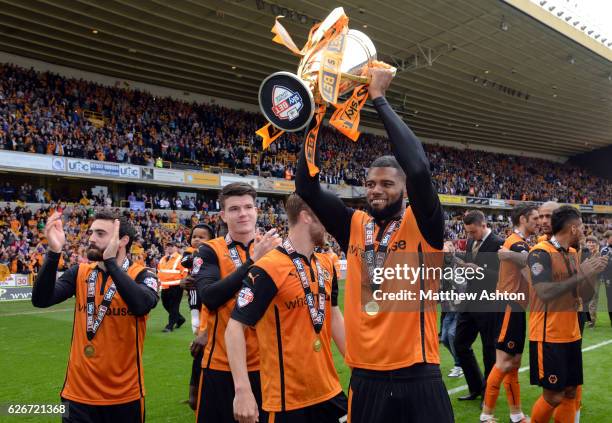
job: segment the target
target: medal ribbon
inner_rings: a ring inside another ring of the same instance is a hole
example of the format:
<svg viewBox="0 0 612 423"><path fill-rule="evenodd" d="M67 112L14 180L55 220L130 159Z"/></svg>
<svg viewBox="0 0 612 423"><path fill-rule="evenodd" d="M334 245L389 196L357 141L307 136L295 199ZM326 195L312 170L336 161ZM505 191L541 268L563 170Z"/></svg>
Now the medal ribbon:
<svg viewBox="0 0 612 423"><path fill-rule="evenodd" d="M106 292L100 305L95 319L94 321L95 298L96 281L97 281L99 270L97 267L92 270L87 279L87 313L86 332L88 340L92 341L100 327L108 309L116 292L116 287L114 282L111 284ZM129 267L129 261L126 257L122 266L122 270L126 272Z"/></svg>
<svg viewBox="0 0 612 423"><path fill-rule="evenodd" d="M243 263L238 251L236 247L236 245L228 233L225 238L230 257L236 269L240 267Z"/></svg>
<svg viewBox="0 0 612 423"><path fill-rule="evenodd" d="M375 268L382 268L388 253L387 251L391 239L394 233L399 229L403 216L401 218L393 220L388 224L377 249L374 248L374 233L375 223L373 218L365 225L365 237L364 252L365 262L367 267L370 280L371 281L373 280ZM373 291L375 290L377 285L370 281L370 285Z"/></svg>
<svg viewBox="0 0 612 423"><path fill-rule="evenodd" d="M323 325L325 317L325 302L326 298L324 272L315 255L314 259L317 271L318 289L318 309L315 305L315 298L310 288L310 284L307 277L304 262L293 246L288 238L283 241L282 246L294 264L304 291L307 305L315 333L319 334Z"/></svg>
<svg viewBox="0 0 612 423"><path fill-rule="evenodd" d="M527 240L527 237L517 228L514 229L514 233L515 233L520 236L523 240Z"/></svg>

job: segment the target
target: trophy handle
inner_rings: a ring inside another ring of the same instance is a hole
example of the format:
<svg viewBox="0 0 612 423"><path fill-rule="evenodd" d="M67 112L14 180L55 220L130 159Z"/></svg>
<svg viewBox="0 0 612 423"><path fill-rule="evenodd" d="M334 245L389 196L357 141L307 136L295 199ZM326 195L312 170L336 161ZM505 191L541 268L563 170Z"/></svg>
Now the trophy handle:
<svg viewBox="0 0 612 423"><path fill-rule="evenodd" d="M348 73L341 73L341 78L346 79L363 84L367 84L370 82L370 78L366 76L361 76L355 75Z"/></svg>
<svg viewBox="0 0 612 423"><path fill-rule="evenodd" d="M370 77L368 76L361 76L343 72L342 74L341 72L341 78L347 79L361 84L369 84L370 82ZM396 68L394 67L390 67L391 71L393 72L393 76L395 76L396 72Z"/></svg>

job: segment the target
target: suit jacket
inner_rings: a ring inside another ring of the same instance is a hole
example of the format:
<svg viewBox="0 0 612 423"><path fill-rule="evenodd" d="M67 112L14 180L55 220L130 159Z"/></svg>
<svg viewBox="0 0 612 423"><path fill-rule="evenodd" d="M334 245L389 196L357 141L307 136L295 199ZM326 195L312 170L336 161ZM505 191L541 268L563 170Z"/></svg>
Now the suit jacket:
<svg viewBox="0 0 612 423"><path fill-rule="evenodd" d="M463 311L496 311L499 305L495 302L478 300L482 291L495 292L499 275L499 259L497 256L497 252L504 243L503 239L493 233L491 233L479 248L476 255L472 254L472 248L474 244L474 239L468 240L464 261L467 263L473 263L481 267L484 277L480 280L475 276L468 281L467 292L475 292L478 296L476 301L469 301L463 306Z"/></svg>

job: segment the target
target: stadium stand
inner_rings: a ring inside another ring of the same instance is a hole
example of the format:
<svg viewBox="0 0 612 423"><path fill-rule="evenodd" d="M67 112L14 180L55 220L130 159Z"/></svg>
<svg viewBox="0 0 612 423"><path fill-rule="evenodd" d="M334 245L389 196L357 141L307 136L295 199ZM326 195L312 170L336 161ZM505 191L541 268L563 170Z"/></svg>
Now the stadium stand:
<svg viewBox="0 0 612 423"><path fill-rule="evenodd" d="M263 152L254 131L264 122L258 114L234 110L214 105L189 103L154 96L140 91L106 87L82 80L68 79L48 72L42 73L6 64L0 66L0 149L83 158L114 162L232 172L293 179L296 156L302 135L286 134ZM431 163L436 185L439 193L529 201L553 200L583 204L612 204L612 185L578 167L534 158L513 156L427 144L425 148ZM323 169L320 176L325 183L362 185L367 163L389 145L383 137L364 133L358 143L352 143L330 128L323 127L319 136L322 148Z"/></svg>
<svg viewBox="0 0 612 423"><path fill-rule="evenodd" d="M104 205L104 199L84 192L87 201L74 201L73 205L51 202L25 202L21 194L10 198L0 209L0 264L6 265L12 273L35 274L42 263L46 242L42 234L47 217L58 208L64 209L64 217L66 224L68 239L60 269L64 269L85 260L85 245L77 243L77 239L87 239L83 235L95 210ZM134 244L131 252L133 257L150 267L155 267L163 252L163 247L168 241L172 241L182 248L187 247L187 236L192 225L199 222L210 224L218 231L223 230L223 224L218 215L215 200L210 200L210 209L200 205L197 210L178 209L174 206L166 210L157 207L143 211L134 211L127 208L117 208L135 224L139 238ZM259 212L258 221L261 227L268 230L274 227L283 235L287 230L287 222L283 205L280 200L269 199L259 203ZM445 209L445 239L451 240L461 249L465 248L465 240L466 236L461 218L466 209ZM596 235L603 244L605 231L612 228L612 218L593 215L585 215L586 235ZM492 210L486 213L489 224L494 232L502 236L507 236L512 229L509 219L509 212ZM138 193L135 197L141 199L148 194ZM334 242L333 248L337 250L339 256L343 256ZM201 201L202 205L208 206L209 202ZM18 192L24 191L22 186Z"/></svg>

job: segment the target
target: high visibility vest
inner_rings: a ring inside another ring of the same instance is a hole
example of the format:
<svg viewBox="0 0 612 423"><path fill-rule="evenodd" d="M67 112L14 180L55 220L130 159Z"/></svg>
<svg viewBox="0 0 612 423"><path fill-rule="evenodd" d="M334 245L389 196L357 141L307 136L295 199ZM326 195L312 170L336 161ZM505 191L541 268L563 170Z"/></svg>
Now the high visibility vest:
<svg viewBox="0 0 612 423"><path fill-rule="evenodd" d="M158 265L157 272L158 279L161 284L161 289L168 289L170 286L179 285L181 280L187 273L185 268L180 265L182 256L178 253L173 253L170 257L164 256L160 261Z"/></svg>

